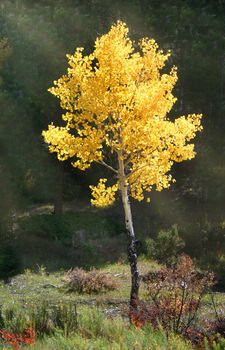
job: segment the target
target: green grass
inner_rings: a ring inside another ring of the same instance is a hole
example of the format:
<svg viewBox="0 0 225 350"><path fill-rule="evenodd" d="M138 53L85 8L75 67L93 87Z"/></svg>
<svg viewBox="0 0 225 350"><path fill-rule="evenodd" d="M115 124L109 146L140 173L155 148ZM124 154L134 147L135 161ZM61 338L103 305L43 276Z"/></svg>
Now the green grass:
<svg viewBox="0 0 225 350"><path fill-rule="evenodd" d="M31 348L34 350L70 350L68 349L86 350L90 349L97 350L105 349L118 350L165 350L191 350L192 346L177 336L171 334L171 335L168 339L162 330L155 331L150 327L146 327L140 330L128 325L120 316L114 319L107 319L101 311L96 309L92 310L82 307L79 314L78 321L78 327L77 332L67 338L60 332L51 337L47 337L40 340Z"/></svg>
<svg viewBox="0 0 225 350"><path fill-rule="evenodd" d="M71 302L92 305L106 305L110 304L115 305L127 305L129 300L131 283L130 274L130 268L128 264L124 263L116 263L112 264L107 264L99 270L111 275L118 281L119 287L117 290L110 291L106 293L96 295L84 294L80 294L67 291L63 282L63 277L66 271L61 271L47 274L44 267L40 267L38 272L34 272L27 270L22 274L12 278L11 283L9 284L0 283L0 296L1 304L6 305L15 304L27 305L36 303L42 300L48 300L53 303L66 302ZM159 266L156 262L140 259L139 265L141 274L158 269ZM215 302L219 307L223 305L225 298L224 294L215 294L214 296ZM204 299L205 310L212 308L211 303L210 296L206 296ZM145 291L141 283L140 294L141 299L145 297Z"/></svg>
<svg viewBox="0 0 225 350"><path fill-rule="evenodd" d="M192 349L191 345L185 342L178 337L172 336L167 340L164 334L141 331L127 330L121 334L120 334L119 338L113 339L108 339L103 336L96 338L87 338L83 337L79 334L69 338L66 338L60 335L52 337L47 338L36 343L36 345L32 346L32 350L75 350L73 349L81 350L99 350L103 349L112 350L190 350Z"/></svg>
<svg viewBox="0 0 225 350"><path fill-rule="evenodd" d="M88 350L102 349L121 350L186 350L192 349L191 345L180 338L172 334L167 338L162 330L155 331L149 326L139 330L129 325L127 314L130 291L130 265L122 263L106 264L100 270L113 276L119 282L119 289L96 295L80 294L67 291L63 283L64 271L52 273L47 273L44 267L40 267L37 273L28 270L24 273L13 278L9 284L0 283L0 297L6 328L15 331L26 328L25 325L32 321L32 313L38 312L34 322L44 323L47 316L58 320L55 324L47 322L47 336L37 339L36 345L32 346L33 350L65 350L69 349ZM141 259L139 263L141 275L150 270L155 270L159 268L158 263ZM203 313L207 314L212 311L209 296L204 299ZM225 299L224 295L215 294L215 304L223 305ZM75 314L79 316L77 324L73 318L74 310L70 306L78 305ZM142 285L140 291L140 297L145 298L145 292ZM215 349L222 350L216 345Z"/></svg>
<svg viewBox="0 0 225 350"><path fill-rule="evenodd" d="M90 301L94 301L98 304L110 302L127 302L130 294L130 266L124 263L117 263L113 264L107 264L99 270L109 274L111 274L119 282L119 289L102 294L94 295L72 293L68 293L65 288L63 282L64 271L47 274L43 267L39 268L39 272L35 273L28 270L23 274L17 276L12 279L10 284L5 285L4 283L0 283L0 299L2 303L19 302L23 303L26 302L33 302L37 299L52 300L59 301L61 300L79 302ZM140 263L140 271L143 275L146 271L158 269L159 265L154 262L143 260ZM141 287L140 294L144 295L144 291Z"/></svg>
<svg viewBox="0 0 225 350"><path fill-rule="evenodd" d="M67 293L63 286L63 272L47 274L44 268L40 268L38 274L28 270L24 273L12 279L11 283L7 285L0 284L0 296L3 306L3 316L6 317L5 310L15 313L13 317L9 317L7 329L13 331L22 329L26 322L30 323L29 318L36 306L39 306L39 314L36 318L36 322L43 322L45 317L46 309L51 305L59 307L65 303L77 304L77 316L78 322L76 327L75 323L68 337L66 337L67 331L66 327L59 329L50 326L48 335L43 338L37 338L36 344L32 346L32 350L70 350L68 349L86 350L90 349L95 350L107 349L116 350L136 350L140 349L147 350L189 350L193 348L179 337L172 335L168 340L163 331L154 331L149 327L139 330L129 325L127 316L123 318L121 312L128 304L130 289L130 269L128 265L123 263L108 264L100 270L111 274L120 282L120 289L95 296L86 294L80 295L76 293ZM153 262L148 262L144 260L140 262L140 269L141 273L159 268L157 264Z"/></svg>

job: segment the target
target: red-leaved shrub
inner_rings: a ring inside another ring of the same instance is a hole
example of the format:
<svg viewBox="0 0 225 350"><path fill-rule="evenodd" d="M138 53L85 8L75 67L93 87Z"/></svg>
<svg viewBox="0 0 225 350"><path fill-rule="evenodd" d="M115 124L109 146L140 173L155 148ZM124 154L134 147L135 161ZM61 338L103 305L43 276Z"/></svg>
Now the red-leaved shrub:
<svg viewBox="0 0 225 350"><path fill-rule="evenodd" d="M202 341L204 337L204 333L197 324L198 317L203 295L209 290L214 283L214 275L211 273L201 273L196 270L190 257L186 255L182 255L175 266L170 268L166 267L156 272L150 272L142 277L144 283L147 291L148 302L139 302L138 308L130 311L130 318L134 325L139 328L143 326L146 322L150 322L154 327L158 327L159 323L167 332L172 331L183 335L189 339L194 343L198 343Z"/></svg>
<svg viewBox="0 0 225 350"><path fill-rule="evenodd" d="M12 333L6 330L0 330L0 338L6 343L4 344L11 345L13 349L13 350L17 350L23 346L24 345L30 345L34 343L35 341L35 332L33 328L31 327L29 327L21 334Z"/></svg>

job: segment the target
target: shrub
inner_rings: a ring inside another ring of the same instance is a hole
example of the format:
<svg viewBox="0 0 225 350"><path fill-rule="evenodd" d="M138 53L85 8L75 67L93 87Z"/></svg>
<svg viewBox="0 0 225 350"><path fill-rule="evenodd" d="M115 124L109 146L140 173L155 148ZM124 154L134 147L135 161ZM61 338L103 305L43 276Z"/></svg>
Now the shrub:
<svg viewBox="0 0 225 350"><path fill-rule="evenodd" d="M181 255L178 260L177 265L171 268L163 268L159 271L155 272L150 272L142 277L145 285L150 302L146 303L140 303L138 310L131 310L131 319L134 324L140 328L147 322L151 323L156 328L160 323L164 329L169 332L173 332L184 335L194 343L198 343L204 340L204 333L197 325L197 319L203 295L207 292L214 282L214 275L210 273L201 274L195 269L191 258L186 255Z"/></svg>
<svg viewBox="0 0 225 350"><path fill-rule="evenodd" d="M35 340L35 332L33 328L32 327L28 327L30 328L25 329L23 333L19 334L11 333L9 331L5 330L0 330L0 337L2 340L4 344L9 345L14 349L12 350L17 350L21 348L21 347L25 345L29 345L34 344Z"/></svg>
<svg viewBox="0 0 225 350"><path fill-rule="evenodd" d="M113 290L117 289L118 287L117 281L111 276L107 274L94 269L90 271L86 271L80 268L74 268L76 269L69 270L64 278L64 281L67 287L70 291L74 291L80 293L85 293L89 294L94 293L96 294Z"/></svg>
<svg viewBox="0 0 225 350"><path fill-rule="evenodd" d="M162 263L167 263L165 264L170 265L176 262L178 256L182 251L185 245L185 243L179 234L178 227L177 225L173 225L170 229L166 230L160 230L155 240L151 239L147 239L146 243L147 257L155 259Z"/></svg>

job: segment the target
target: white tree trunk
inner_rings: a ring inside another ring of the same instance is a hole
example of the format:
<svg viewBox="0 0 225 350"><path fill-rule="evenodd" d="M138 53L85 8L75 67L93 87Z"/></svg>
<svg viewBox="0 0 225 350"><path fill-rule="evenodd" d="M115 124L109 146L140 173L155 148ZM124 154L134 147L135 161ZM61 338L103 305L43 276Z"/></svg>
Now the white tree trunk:
<svg viewBox="0 0 225 350"><path fill-rule="evenodd" d="M122 158L118 156L119 168L119 181L121 194L125 217L125 221L126 229L128 236L128 255L131 271L131 285L130 304L131 308L137 308L138 296L139 289L140 283L140 275L137 264L136 240L133 226L131 209L129 200L128 187L125 176L124 163Z"/></svg>

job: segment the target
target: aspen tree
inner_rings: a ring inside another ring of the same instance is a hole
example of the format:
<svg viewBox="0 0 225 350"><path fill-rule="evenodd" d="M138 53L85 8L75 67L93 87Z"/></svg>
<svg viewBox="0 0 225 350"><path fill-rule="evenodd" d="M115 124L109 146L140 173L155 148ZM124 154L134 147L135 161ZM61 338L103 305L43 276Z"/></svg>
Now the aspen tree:
<svg viewBox="0 0 225 350"><path fill-rule="evenodd" d="M118 21L108 33L96 39L94 51L88 55L83 55L83 48L77 48L73 55L67 55L69 63L68 73L56 81L49 91L60 99L60 103L65 112L62 116L66 126L60 126L49 125L48 130L43 132L44 139L49 145L50 152L56 152L59 160L71 160L72 166L85 171L92 163L96 162L111 170L114 175L115 183L107 186L107 179L103 177L96 186L90 186L93 198L90 202L97 207L104 207L113 204L117 193L121 194L125 217L125 222L128 238L128 254L131 271L131 288L130 303L131 307L136 307L140 282L140 276L137 263L136 241L129 198L133 198L140 201L145 199L149 201L149 193L154 188L158 191L169 187L173 179L170 173L173 163L191 159L195 157L194 144L189 143L201 129L201 115L195 114L180 117L172 121L167 116L176 100L172 92L177 79L177 70L174 66L169 73L161 73L171 52L164 53L153 39L143 38L139 43L139 49L135 51L133 43L128 36L128 29L125 23Z"/></svg>

